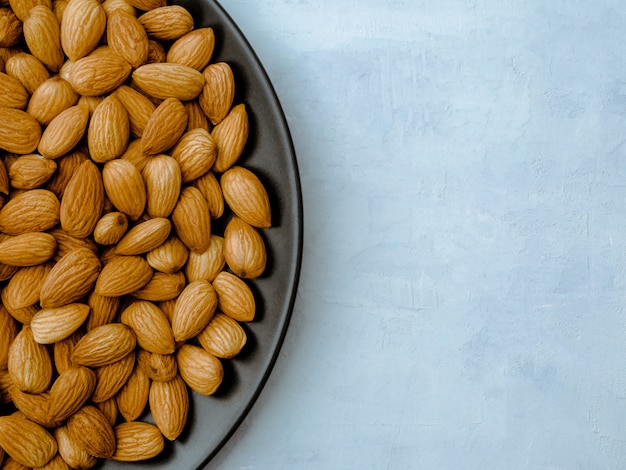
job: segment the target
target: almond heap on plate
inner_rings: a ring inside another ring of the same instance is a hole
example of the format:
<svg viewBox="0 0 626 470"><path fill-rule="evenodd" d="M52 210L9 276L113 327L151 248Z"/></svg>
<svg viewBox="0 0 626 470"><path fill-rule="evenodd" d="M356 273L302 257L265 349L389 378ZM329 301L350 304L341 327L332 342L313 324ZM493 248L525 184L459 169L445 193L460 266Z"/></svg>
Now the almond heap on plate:
<svg viewBox="0 0 626 470"><path fill-rule="evenodd" d="M238 163L246 145L249 129L245 103L235 103L235 79L228 63L211 61L216 37L211 27L197 28L189 11L161 0L0 0L0 467L91 468L101 459L136 461L153 458L163 450L165 440L176 440L186 426L190 393L213 395L223 382L223 361L237 356L247 342L242 324L255 318L255 300L247 280L264 274L267 256L261 230L272 226L268 194L258 176Z"/></svg>

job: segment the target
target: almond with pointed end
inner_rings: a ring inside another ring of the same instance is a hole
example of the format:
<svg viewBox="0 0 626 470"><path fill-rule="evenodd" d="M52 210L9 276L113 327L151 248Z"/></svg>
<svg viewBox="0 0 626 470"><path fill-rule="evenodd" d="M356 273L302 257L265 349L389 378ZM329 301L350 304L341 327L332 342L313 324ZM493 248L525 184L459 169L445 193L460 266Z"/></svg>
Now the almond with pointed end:
<svg viewBox="0 0 626 470"><path fill-rule="evenodd" d="M18 235L30 232L35 232L47 230L55 226L59 221L60 204L56 196L52 192L42 189L35 189L23 193L11 198L7 204L0 210L0 231L9 235Z"/></svg>
<svg viewBox="0 0 626 470"><path fill-rule="evenodd" d="M195 69L201 71L206 67L211 59L214 50L215 42L215 36L212 28L209 27L205 28L200 28L189 32L185 34L173 43L167 52L166 61L172 63L176 63L186 65Z"/></svg>
<svg viewBox="0 0 626 470"><path fill-rule="evenodd" d="M183 344L177 351L176 356L179 368L180 375L187 385L199 394L207 396L214 394L217 390L222 382L224 374L223 367L220 361L214 356L202 348L188 344Z"/></svg>
<svg viewBox="0 0 626 470"><path fill-rule="evenodd" d="M247 141L249 132L249 124L247 112L244 104L239 104L233 108L225 118L220 123L216 125L211 134L217 145L218 151L218 155L213 168L215 172L224 172L235 164L241 156Z"/></svg>
<svg viewBox="0 0 626 470"><path fill-rule="evenodd" d="M133 303L124 310L121 315L120 321L130 327L135 333L139 346L149 352L160 354L170 354L174 353L175 343L172 329L164 313L155 305L151 302L145 301L139 301Z"/></svg>
<svg viewBox="0 0 626 470"><path fill-rule="evenodd" d="M178 298L174 310L171 322L175 340L182 341L195 337L208 325L216 310L218 301L216 291L208 281L198 280L188 284Z"/></svg>
<svg viewBox="0 0 626 470"><path fill-rule="evenodd" d="M102 296L93 291L90 294L87 302L91 310L86 325L87 332L95 328L115 321L121 302L120 297L108 297Z"/></svg>
<svg viewBox="0 0 626 470"><path fill-rule="evenodd" d="M49 393L45 392L40 394L33 394L24 392L15 387L11 387L9 393L14 405L26 418L42 426L49 428L58 426L61 422L55 419L50 413L50 402Z"/></svg>
<svg viewBox="0 0 626 470"><path fill-rule="evenodd" d="M187 187L182 190L177 204L171 216L172 222L178 236L190 250L202 252L206 250L210 243L211 227L211 223L208 206L206 201L198 189L194 187Z"/></svg>
<svg viewBox="0 0 626 470"><path fill-rule="evenodd" d="M9 47L16 46L20 40L22 35L22 23L11 9L3 8L0 11L0 47Z"/></svg>
<svg viewBox="0 0 626 470"><path fill-rule="evenodd" d="M10 0L8 1L0 2L6 6L8 3L15 14L21 21L25 21L31 9L38 5L42 5L52 9L52 4L51 0Z"/></svg>
<svg viewBox="0 0 626 470"><path fill-rule="evenodd" d="M70 83L57 76L47 79L34 90L27 107L27 111L43 125L47 125L59 114L70 107L75 105L78 100L78 96L71 87Z"/></svg>
<svg viewBox="0 0 626 470"><path fill-rule="evenodd" d="M190 13L183 7L176 5L170 5L157 8L147 12L140 16L139 20L145 29L150 38L160 41L172 41L177 39L194 29L194 20Z"/></svg>
<svg viewBox="0 0 626 470"><path fill-rule="evenodd" d="M60 207L60 218L61 226L69 235L79 238L84 238L92 234L103 210L104 202L104 187L100 171L92 161L86 161L79 166L66 187Z"/></svg>
<svg viewBox="0 0 626 470"><path fill-rule="evenodd" d="M166 52L164 46L160 43L149 38L149 53L148 58L146 64L162 63L166 62Z"/></svg>
<svg viewBox="0 0 626 470"><path fill-rule="evenodd" d="M120 10L125 12L131 15L136 15L135 9L130 3L125 0L105 0L101 3L108 17L116 11Z"/></svg>
<svg viewBox="0 0 626 470"><path fill-rule="evenodd" d="M55 420L64 421L69 418L84 406L91 397L96 386L96 373L87 367L79 366L71 366L63 371L55 381L50 390L50 403L49 410L50 414Z"/></svg>
<svg viewBox="0 0 626 470"><path fill-rule="evenodd" d="M45 65L41 61L31 54L22 52L13 56L6 62L5 66L7 74L17 79L31 95L46 81L51 77ZM29 102L32 101L32 95Z"/></svg>
<svg viewBox="0 0 626 470"><path fill-rule="evenodd" d="M121 360L134 350L136 343L136 337L132 330L128 327L120 323L112 323L92 329L84 335L75 347L72 356L72 360L75 364L90 367L102 367Z"/></svg>
<svg viewBox="0 0 626 470"><path fill-rule="evenodd" d="M8 355L7 368L13 383L16 387L25 392L32 393L41 393L47 390L52 378L52 361L49 353L45 346L37 343L34 339L30 326L24 325L9 347Z"/></svg>
<svg viewBox="0 0 626 470"><path fill-rule="evenodd" d="M58 453L69 466L74 469L79 469L86 470L95 466L97 462L97 458L89 454L79 442L70 435L66 425L56 428L54 431L54 436L58 444Z"/></svg>
<svg viewBox="0 0 626 470"><path fill-rule="evenodd" d="M216 312L208 326L197 336L200 345L209 353L219 358L228 359L232 358L239 354L245 345L247 340L247 336L244 329L237 321L226 315L220 312Z"/></svg>
<svg viewBox="0 0 626 470"><path fill-rule="evenodd" d="M116 208L127 215L133 220L137 220L143 212L146 204L146 191L144 182L140 172L133 164L125 160L117 159L106 163L102 172L103 180L106 193L109 199Z"/></svg>
<svg viewBox="0 0 626 470"><path fill-rule="evenodd" d="M203 252L190 252L185 269L185 273L188 281L192 282L196 280L205 280L212 282L224 267L225 263L223 252L223 238L216 235L211 235L208 249Z"/></svg>
<svg viewBox="0 0 626 470"><path fill-rule="evenodd" d="M92 160L98 163L104 163L119 157L123 154L127 147L130 131L130 127L128 115L126 109L116 95L111 95L106 98L100 103L92 114L87 133L89 152Z"/></svg>
<svg viewBox="0 0 626 470"><path fill-rule="evenodd" d="M231 270L240 277L245 278L255 278L260 276L264 272L267 260L267 255L264 242L258 231L248 223L236 216L230 220L225 229L224 234L224 255L226 262Z"/></svg>
<svg viewBox="0 0 626 470"><path fill-rule="evenodd" d="M43 232L29 232L12 237L0 243L0 262L7 265L28 267L41 264L51 259L55 252L56 248L56 239L50 234Z"/></svg>
<svg viewBox="0 0 626 470"><path fill-rule="evenodd" d="M120 241L126 232L128 227L128 219L124 213L120 212L110 212L101 217L97 223L93 233L95 242L101 245L113 245Z"/></svg>
<svg viewBox="0 0 626 470"><path fill-rule="evenodd" d="M171 155L179 164L183 183L188 183L206 174L211 168L216 160L217 152L217 148L209 132L203 129L195 129L183 135L172 150Z"/></svg>
<svg viewBox="0 0 626 470"><path fill-rule="evenodd" d="M138 171L142 171L149 160L151 160L152 156L142 153L141 148L142 143L141 139L135 139L130 141L125 152L124 153L121 158L122 159L131 163L136 167Z"/></svg>
<svg viewBox="0 0 626 470"><path fill-rule="evenodd" d="M150 407L155 423L161 432L168 440L173 441L181 434L185 427L189 412L189 394L185 383L180 376L176 376L175 378L167 382L163 382L153 381L150 388L149 401Z"/></svg>
<svg viewBox="0 0 626 470"><path fill-rule="evenodd" d="M48 308L44 308L35 314L30 323L35 341L41 344L53 344L68 337L73 333L85 322L90 310L89 306L85 304L75 303L58 307Z"/></svg>
<svg viewBox="0 0 626 470"><path fill-rule="evenodd" d="M4 107L20 109L25 109L30 97L28 92L20 82L15 78L0 71L0 107Z"/></svg>
<svg viewBox="0 0 626 470"><path fill-rule="evenodd" d="M137 355L137 362L151 380L165 382L172 380L178 372L177 362L173 354L163 355L149 352L139 348Z"/></svg>
<svg viewBox="0 0 626 470"><path fill-rule="evenodd" d="M178 237L171 235L163 244L149 252L146 256L148 264L154 269L163 273L172 274L181 270L189 258L189 251L186 246L182 243Z"/></svg>
<svg viewBox="0 0 626 470"><path fill-rule="evenodd" d="M11 457L24 466L32 468L41 467L47 464L57 454L57 445L53 436L43 427L17 414L5 416L0 416L0 445Z"/></svg>
<svg viewBox="0 0 626 470"><path fill-rule="evenodd" d="M207 119L207 118L199 104L197 100L189 101L184 103L188 115L188 119L187 132L198 128L210 131L211 128Z"/></svg>
<svg viewBox="0 0 626 470"><path fill-rule="evenodd" d="M60 31L60 26L56 16L49 6L37 5L29 10L23 24L23 30L24 38L30 52L49 68L52 72L58 72L63 64L64 60L64 56L61 44Z"/></svg>
<svg viewBox="0 0 626 470"><path fill-rule="evenodd" d="M60 27L60 39L63 50L69 59L75 61L87 55L95 49L103 35L107 24L107 19L106 14L100 2L96 0L70 0L64 10Z"/></svg>
<svg viewBox="0 0 626 470"><path fill-rule="evenodd" d="M125 357L120 360L108 365L96 369L97 384L92 397L93 403L101 403L106 401L115 396L119 390L123 387L133 371L135 363L135 353L131 352Z"/></svg>
<svg viewBox="0 0 626 470"><path fill-rule="evenodd" d="M129 118L130 128L130 133L136 137L141 138L147 123L156 107L147 97L130 87L124 85L116 89L115 94L126 109Z"/></svg>
<svg viewBox="0 0 626 470"><path fill-rule="evenodd" d="M125 82L132 70L131 66L123 59L107 48L101 50L97 49L89 55L78 60L73 63L67 75L67 79L72 85L75 91L81 95L92 96L104 95L113 91Z"/></svg>
<svg viewBox="0 0 626 470"><path fill-rule="evenodd" d="M147 33L140 21L133 15L119 9L109 14L107 28L107 41L112 50L130 64L134 69L146 63L149 52L149 42Z"/></svg>
<svg viewBox="0 0 626 470"><path fill-rule="evenodd" d="M158 217L138 224L126 233L116 246L116 254L121 255L137 255L145 253L159 247L166 241L170 234L171 228L171 222L166 218Z"/></svg>
<svg viewBox="0 0 626 470"><path fill-rule="evenodd" d="M245 322L249 322L253 320L255 315L256 307L254 296L248 285L241 279L235 275L223 270L222 272L217 275L212 284L218 295L218 307L221 311L237 321Z"/></svg>
<svg viewBox="0 0 626 470"><path fill-rule="evenodd" d="M224 197L226 202L234 213L240 218L252 226L259 228L269 228L271 225L271 211L269 199L267 192L259 179L254 173L247 169L240 166L234 166L222 174L220 181Z"/></svg>
<svg viewBox="0 0 626 470"><path fill-rule="evenodd" d="M114 454L116 446L115 436L112 427L103 413L95 407L90 405L86 405L69 418L67 422L67 430L72 439L78 443L90 454L96 457L103 458L109 458Z"/></svg>
<svg viewBox="0 0 626 470"><path fill-rule="evenodd" d="M103 296L120 296L132 293L144 287L150 280L153 274L152 268L148 264L141 256L116 256L105 265L96 283L95 292Z"/></svg>
<svg viewBox="0 0 626 470"><path fill-rule="evenodd" d="M205 79L205 84L199 98L199 104L209 120L214 124L221 122L228 114L231 109L233 103L235 92L235 82L233 73L229 64L225 62L219 62L207 66L203 71L203 75Z"/></svg>
<svg viewBox="0 0 626 470"><path fill-rule="evenodd" d="M17 159L11 166L8 174L13 188L22 189L35 189L40 187L46 183L52 176L56 170L57 166L54 160L47 159L37 154L25 155Z"/></svg>
<svg viewBox="0 0 626 470"><path fill-rule="evenodd" d="M128 422L117 425L114 429L117 446L115 454L110 458L114 460L126 462L133 462L147 460L160 454L164 448L164 441L163 436L159 429L153 424L142 422Z"/></svg>
<svg viewBox="0 0 626 470"><path fill-rule="evenodd" d="M20 268L12 277L1 292L2 303L10 313L11 312L33 306L39 302L41 288L46 278L53 267L53 263L46 263L34 266Z"/></svg>
<svg viewBox="0 0 626 470"><path fill-rule="evenodd" d="M53 159L61 157L73 149L80 141L85 133L89 118L89 110L81 106L75 105L63 111L53 118L43 133L38 146L39 153L45 157Z"/></svg>
<svg viewBox="0 0 626 470"><path fill-rule="evenodd" d="M158 99L176 98L182 101L194 100L200 93L205 83L202 73L190 67L181 64L165 63L149 63L136 69L132 74L132 82L139 90L148 95Z"/></svg>
<svg viewBox="0 0 626 470"><path fill-rule="evenodd" d="M88 248L79 248L62 257L52 269L41 288L40 301L42 307L59 307L77 301L91 290L99 276L101 268L101 263L98 257Z"/></svg>
<svg viewBox="0 0 626 470"><path fill-rule="evenodd" d="M143 168L142 175L146 185L147 201L147 210L149 215L153 217L168 217L174 209L178 201L182 180L179 164L172 157L165 155L159 155L148 160Z"/></svg>
<svg viewBox="0 0 626 470"><path fill-rule="evenodd" d="M173 147L183 134L187 125L187 114L184 106L177 98L168 98L163 101L155 110L148 121L144 130L142 138L142 153L150 155L155 155L164 152Z"/></svg>
<svg viewBox="0 0 626 470"><path fill-rule="evenodd" d="M37 147L39 143L41 135L41 127L38 121L29 114L21 110L10 108L0 107L0 149L13 153L20 154L28 154L33 152Z"/></svg>
<svg viewBox="0 0 626 470"><path fill-rule="evenodd" d="M54 360L54 364L58 373L61 374L74 365L71 359L71 356L76 345L79 342L83 335L80 329L67 338L54 344L53 348Z"/></svg>
<svg viewBox="0 0 626 470"><path fill-rule="evenodd" d="M96 407L100 410L107 420L111 426L115 426L118 416L119 412L117 406L115 398L114 397L109 399L95 404Z"/></svg>
<svg viewBox="0 0 626 470"><path fill-rule="evenodd" d="M220 184L211 170L201 177L194 181L193 185L198 188L206 200L208 205L211 218L216 219L220 218L224 214L225 202Z"/></svg>
<svg viewBox="0 0 626 470"><path fill-rule="evenodd" d="M149 377L139 364L136 364L133 372L128 379L125 384L116 396L116 401L120 413L126 421L135 421L141 416L145 409L148 402L150 386L151 381Z"/></svg>

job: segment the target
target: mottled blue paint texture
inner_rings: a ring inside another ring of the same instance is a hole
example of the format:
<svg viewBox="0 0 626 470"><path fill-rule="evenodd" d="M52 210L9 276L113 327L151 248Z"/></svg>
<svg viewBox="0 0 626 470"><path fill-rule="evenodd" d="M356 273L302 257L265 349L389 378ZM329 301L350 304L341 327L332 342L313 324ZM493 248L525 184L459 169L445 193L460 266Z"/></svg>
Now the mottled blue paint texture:
<svg viewBox="0 0 626 470"><path fill-rule="evenodd" d="M209 468L232 469L292 469L587 470L626 469L626 3L614 0L519 0L275 1L225 0L221 1L249 39L273 81L291 127L301 169L305 211L305 246L302 278L292 324L275 371L250 416Z"/></svg>

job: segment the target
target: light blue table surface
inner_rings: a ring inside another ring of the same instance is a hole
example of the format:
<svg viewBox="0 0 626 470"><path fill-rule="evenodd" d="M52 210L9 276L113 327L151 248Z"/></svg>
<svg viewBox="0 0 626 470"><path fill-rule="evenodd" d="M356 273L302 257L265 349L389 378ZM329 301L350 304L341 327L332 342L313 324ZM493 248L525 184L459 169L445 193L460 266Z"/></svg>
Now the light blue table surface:
<svg viewBox="0 0 626 470"><path fill-rule="evenodd" d="M293 318L276 367L251 413L208 468L234 470L522 469L563 470L626 469L626 2L615 0L331 0L221 0L253 46L271 78L288 119L300 165L305 215L303 270Z"/></svg>

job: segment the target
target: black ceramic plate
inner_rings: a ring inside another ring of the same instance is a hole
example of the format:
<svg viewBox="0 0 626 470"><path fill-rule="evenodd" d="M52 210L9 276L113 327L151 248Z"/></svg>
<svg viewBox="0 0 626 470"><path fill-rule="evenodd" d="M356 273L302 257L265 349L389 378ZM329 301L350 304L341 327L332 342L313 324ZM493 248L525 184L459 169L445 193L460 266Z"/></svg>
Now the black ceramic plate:
<svg viewBox="0 0 626 470"><path fill-rule="evenodd" d="M192 392L190 415L186 429L176 442L166 444L166 449L160 457L141 463L126 464L109 461L102 463L101 468L106 470L140 468L181 470L203 468L236 429L252 406L271 371L286 332L295 297L300 267L302 243L302 205L299 179L294 151L285 118L273 88L261 64L247 41L232 20L217 2L210 0L180 0L173 2L185 6L194 15L196 27L213 27L216 38L216 47L212 62L227 61L234 72L237 90L235 103L245 102L250 120L250 138L239 163L255 172L264 183L270 195L273 213L273 228L261 230L268 252L268 263L266 271L262 277L249 282L254 292L258 308L256 320L244 325L248 336L248 343L240 355L231 360L224 361L225 379L217 395L205 397Z"/></svg>

